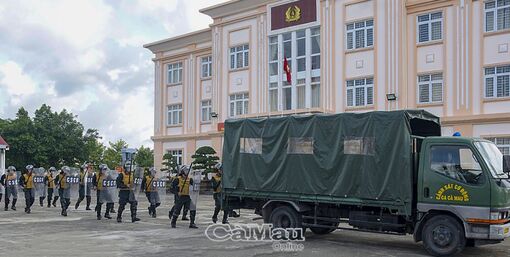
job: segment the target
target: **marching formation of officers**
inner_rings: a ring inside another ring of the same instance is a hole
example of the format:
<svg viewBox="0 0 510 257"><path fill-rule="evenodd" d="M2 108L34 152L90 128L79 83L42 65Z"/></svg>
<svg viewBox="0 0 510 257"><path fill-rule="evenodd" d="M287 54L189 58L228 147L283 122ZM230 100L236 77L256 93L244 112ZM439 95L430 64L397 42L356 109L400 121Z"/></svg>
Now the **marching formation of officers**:
<svg viewBox="0 0 510 257"><path fill-rule="evenodd" d="M57 172L56 167L51 167L48 172L35 174L33 165L26 166L26 170L21 176L13 166L8 167L7 172L0 177L0 184L5 188L4 203L4 210L9 211L9 204L11 210L16 211L16 206L18 195L18 188L22 188L25 198L25 213L31 213L31 209L35 201L36 194L39 198L39 204L42 208L47 197L47 207L56 207L56 203L60 198L61 216L67 216L68 209L71 204L72 189L72 183L78 184L78 198L74 206L76 210L85 199L86 210L91 210L92 190L96 190L96 203L95 210L98 221L103 218L112 219L111 214L117 213L116 222L122 222L122 215L128 203L132 222L141 221L137 216L138 202L136 198L136 192L138 188L144 193L149 203L149 217L157 218L157 209L161 204L160 193L166 194L166 187L155 168L151 168L143 177L135 176L129 167L124 167L121 171L111 170L104 164L99 166L99 172L95 173L91 164L84 164L78 174L74 174L78 181L70 180L71 168L64 166ZM179 216L183 211L182 220L190 221L189 228L197 228L195 223L196 215L196 204L198 200L198 194L194 194L194 185L193 174L190 174L190 167L183 165L179 168L177 176L170 178L170 192L174 194L174 204L169 213L172 228L175 228ZM218 215L222 208L221 193L222 166L219 162L215 167L215 173L211 180L212 184L215 207L212 220L215 224L218 220ZM227 224L229 216L239 217L233 210L223 210L222 224ZM116 196L118 199L118 208L116 213L114 208ZM103 204L105 204L105 211L102 215ZM0 191L0 202L2 199L2 191ZM36 185L45 185L42 189ZM189 211L189 219L186 217Z"/></svg>

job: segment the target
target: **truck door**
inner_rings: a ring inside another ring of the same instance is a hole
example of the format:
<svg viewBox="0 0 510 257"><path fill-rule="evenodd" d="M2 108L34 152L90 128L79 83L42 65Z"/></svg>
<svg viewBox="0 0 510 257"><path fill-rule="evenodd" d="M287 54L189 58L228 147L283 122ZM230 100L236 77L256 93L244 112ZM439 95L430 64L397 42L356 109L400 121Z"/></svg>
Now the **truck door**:
<svg viewBox="0 0 510 257"><path fill-rule="evenodd" d="M482 170L477 157L472 150L469 145L453 144L427 144L425 151L424 158L421 163L421 183L418 184L418 204L431 204L435 206L446 205L442 207L454 208L456 206L467 211L463 206L490 207L490 186L487 175Z"/></svg>

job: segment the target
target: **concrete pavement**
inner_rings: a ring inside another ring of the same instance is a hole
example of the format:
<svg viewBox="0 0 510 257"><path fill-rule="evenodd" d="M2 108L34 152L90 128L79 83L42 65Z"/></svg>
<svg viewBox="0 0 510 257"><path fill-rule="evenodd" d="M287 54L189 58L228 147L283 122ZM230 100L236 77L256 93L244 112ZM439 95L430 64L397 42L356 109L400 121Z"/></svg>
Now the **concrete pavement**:
<svg viewBox="0 0 510 257"><path fill-rule="evenodd" d="M124 213L124 222L119 224L114 219L97 221L94 211L85 211L84 202L78 210L74 210L74 198L71 204L68 217L60 217L60 208L39 207L37 198L31 214L24 213L24 199L20 198L17 205L18 211L4 211L0 208L0 256L52 256L70 256L74 257L89 256L135 256L139 257L166 256L305 256L428 256L421 244L414 243L411 236L398 236L338 230L328 235L321 236L306 232L303 251L288 253L273 251L272 242L234 242L230 241L218 243L210 241L204 234L206 227L211 224L211 217L213 209L213 200L211 195L200 196L197 225L199 229L188 229L188 222L179 220L177 229L171 229L169 225L168 212L173 202L173 196L169 195L164 198L165 202L158 210L158 218L148 217L147 200L141 197L138 210L142 222L130 223L129 208ZM510 256L510 240L501 244L466 249L461 256ZM252 210L241 210L241 218L230 218L231 224L262 224L261 220L252 221L259 216L252 214ZM95 207L95 197L92 203ZM4 205L3 198L0 207Z"/></svg>

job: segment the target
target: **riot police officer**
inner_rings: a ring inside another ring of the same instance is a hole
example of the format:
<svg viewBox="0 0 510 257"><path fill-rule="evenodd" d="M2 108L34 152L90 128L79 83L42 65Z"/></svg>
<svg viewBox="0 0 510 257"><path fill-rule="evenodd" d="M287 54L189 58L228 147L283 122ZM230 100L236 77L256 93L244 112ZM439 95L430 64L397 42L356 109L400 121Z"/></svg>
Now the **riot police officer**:
<svg viewBox="0 0 510 257"><path fill-rule="evenodd" d="M130 203L131 219L132 222L141 221L137 216L137 202L134 191L135 186L134 181L135 178L130 166L126 165L124 168L123 172L120 173L117 178L117 186L119 189L119 205L117 213L117 222L122 223L122 214L124 210L127 203Z"/></svg>
<svg viewBox="0 0 510 257"><path fill-rule="evenodd" d="M223 164L219 163L215 166L216 173L212 178L213 197L215 202L215 207L214 212L212 218L213 223L217 223L217 217L221 209L221 194L222 186L221 188L222 170L222 165ZM223 216L222 223L224 224L228 224L228 215L229 211L224 209L223 212Z"/></svg>
<svg viewBox="0 0 510 257"><path fill-rule="evenodd" d="M142 188L142 192L145 192L147 199L149 203L150 204L148 208L149 214L151 217L156 218L157 216L156 211L157 207L159 207L161 203L159 194L158 189L154 186L153 182L157 181L156 174L157 172L155 168L151 168L147 174L143 179L141 184Z"/></svg>
<svg viewBox="0 0 510 257"><path fill-rule="evenodd" d="M9 166L7 170L7 173L2 175L0 178L0 182L5 188L5 206L4 210L8 212L9 206L11 195L12 197L12 202L11 209L15 211L16 211L17 194L18 184L18 176L17 178L16 168L13 166Z"/></svg>
<svg viewBox="0 0 510 257"><path fill-rule="evenodd" d="M55 176L56 168L54 167L50 167L44 179L45 183L47 187L47 207L49 208L51 207L52 199L53 201L53 205L55 208L55 204L56 200L53 200L53 196L55 185ZM54 197L57 198L57 196Z"/></svg>
<svg viewBox="0 0 510 257"><path fill-rule="evenodd" d="M27 214L31 213L31 207L33 204L35 200L34 190L33 173L33 165L27 165L26 168L26 173L21 176L20 180L20 184L23 189L25 197L25 205L26 203L25 211Z"/></svg>
<svg viewBox="0 0 510 257"><path fill-rule="evenodd" d="M96 205L95 209L97 218L97 220L101 220L101 212L102 206L106 201L106 208L105 212L104 217L108 219L113 219L110 215L110 211L113 207L113 196L111 192L110 192L112 188L109 187L114 186L103 182L106 181L111 181L112 177L109 173L110 172L106 164L101 164L99 167L99 173L93 174L93 184L96 191Z"/></svg>
<svg viewBox="0 0 510 257"><path fill-rule="evenodd" d="M171 178L169 184L170 182L170 191L174 196L174 204L169 212L169 217L170 221L172 219L175 208L178 202L179 195L178 192L179 191L177 182L174 182L181 176L185 176L182 172L180 168L177 175L172 177ZM188 221L187 215L189 210L190 206L191 205L187 204L183 206L183 210L182 219L184 221Z"/></svg>
<svg viewBox="0 0 510 257"><path fill-rule="evenodd" d="M177 191L178 197L177 204L174 206L172 216L171 225L172 229L176 227L176 222L180 213L182 208L187 205L189 206L191 203L190 192L190 188L193 184L193 179L188 176L190 170L188 166L184 165L180 167L180 173L179 177L172 182L172 187L178 188L178 193ZM196 223L195 225L196 210L192 210L190 213L190 223L189 228L197 228Z"/></svg>
<svg viewBox="0 0 510 257"><path fill-rule="evenodd" d="M89 182L88 183L89 177L89 176L92 177L92 167L90 164L86 163L82 166L82 170L80 171L79 178L79 196L78 200L75 205L75 209L79 208L81 202L86 198L86 210L92 210L90 209L91 199L91 186Z"/></svg>
<svg viewBox="0 0 510 257"><path fill-rule="evenodd" d="M70 186L67 181L67 176L68 176L70 172L70 168L67 166L63 166L60 173L56 178L55 181L57 181L58 189L58 193L60 198L61 210L61 215L63 216L67 216L67 210L70 204L70 200L69 187Z"/></svg>

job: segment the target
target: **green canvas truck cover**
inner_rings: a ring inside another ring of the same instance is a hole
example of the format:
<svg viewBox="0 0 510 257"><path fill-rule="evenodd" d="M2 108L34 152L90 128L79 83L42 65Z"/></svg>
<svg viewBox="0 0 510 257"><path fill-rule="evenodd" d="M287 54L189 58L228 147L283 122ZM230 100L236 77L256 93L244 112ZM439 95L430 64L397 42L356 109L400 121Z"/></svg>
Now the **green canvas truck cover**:
<svg viewBox="0 0 510 257"><path fill-rule="evenodd" d="M423 110L406 110L402 111L330 114L318 114L297 116L232 119L225 122L223 157L224 176L223 187L226 194L232 196L287 199L337 203L391 206L405 212L410 212L412 197L412 142L411 135L422 136L437 136L441 135L439 118Z"/></svg>

